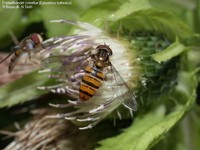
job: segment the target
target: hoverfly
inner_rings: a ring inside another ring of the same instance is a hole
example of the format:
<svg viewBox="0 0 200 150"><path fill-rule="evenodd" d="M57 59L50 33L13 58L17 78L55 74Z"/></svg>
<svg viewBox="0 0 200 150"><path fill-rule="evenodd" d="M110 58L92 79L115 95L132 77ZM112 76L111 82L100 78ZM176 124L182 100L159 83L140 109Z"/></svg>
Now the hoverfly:
<svg viewBox="0 0 200 150"><path fill-rule="evenodd" d="M79 97L81 101L86 101L90 99L96 92L98 89L102 84L102 83L105 79L105 73L103 72L104 68L108 67L110 64L109 58L112 54L112 50L106 45L100 45L96 47L97 53L97 54L91 56L93 60L94 64L92 66L88 65L84 70L85 73L84 73L79 89Z"/></svg>
<svg viewBox="0 0 200 150"><path fill-rule="evenodd" d="M22 55L27 54L28 54L30 60L30 58L31 52L35 50L37 48L41 46L42 46L43 39L40 34L36 33L33 33L23 39L19 42L16 43L16 46L12 47L13 52L12 52L6 57L2 60L0 62L1 63L5 61L7 59L12 55L14 56L12 57L8 68L8 72L11 73L13 70L15 66L20 59L21 56L22 58Z"/></svg>
<svg viewBox="0 0 200 150"><path fill-rule="evenodd" d="M63 117L69 120L75 120L81 122L92 122L88 126L84 127L80 127L79 129L84 129L91 128L97 124L111 112L115 110L118 106L122 104L131 111L136 111L137 107L137 104L135 96L124 80L115 68L109 59L113 54L112 50L109 46L105 45L100 45L95 48L90 48L86 49L81 52L75 52L70 55L51 56L43 60L42 63L43 67L51 71L50 77L58 80L60 84L44 87L39 87L42 89L49 89L55 93L64 94L76 100L75 101L69 100L67 104L60 104L56 105L52 104L52 106L59 107L67 107L74 106L77 110L75 111L55 116L54 117L62 118Z"/></svg>

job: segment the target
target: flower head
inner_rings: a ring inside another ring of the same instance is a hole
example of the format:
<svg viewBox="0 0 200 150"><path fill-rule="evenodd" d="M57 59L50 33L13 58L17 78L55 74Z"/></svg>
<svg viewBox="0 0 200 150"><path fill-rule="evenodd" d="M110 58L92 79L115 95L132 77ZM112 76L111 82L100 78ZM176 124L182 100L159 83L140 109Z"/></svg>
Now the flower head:
<svg viewBox="0 0 200 150"><path fill-rule="evenodd" d="M84 125L79 129L84 129L91 128L118 108L122 103L131 113L137 109L136 97L133 91L137 83L138 77L138 66L135 62L136 56L130 51L128 43L124 40L115 39L110 37L102 30L88 23L78 22L63 20L54 20L51 22L57 22L75 25L79 27L74 33L74 35L54 37L49 39L44 42L44 45L48 45L47 51L51 52L50 56L43 60L41 63L45 69L39 72L48 72L50 73L49 77L54 79L58 82L54 85L50 85L45 87L38 87L41 89L50 90L55 93L66 94L70 99L67 104L51 104L52 106L59 107L73 107L74 110L63 114L59 114L51 117L63 118L77 122L84 122ZM89 97L85 102L81 98L81 93ZM105 51L108 49L113 52L112 56ZM96 65L98 60L101 65ZM120 113L118 113L120 117Z"/></svg>
<svg viewBox="0 0 200 150"><path fill-rule="evenodd" d="M76 129L69 124L64 120L60 120L58 121L54 119L51 120L45 117L45 116L53 110L49 109L43 108L45 109L38 109L31 112L33 116L32 120L25 125L22 129L15 132L10 132L4 131L4 135L5 134L9 136L14 137L14 140L3 149L8 150L14 149L17 150L25 150L41 149L45 150L54 149L59 149L65 144L64 140L68 139L71 134L77 131L76 130Z"/></svg>

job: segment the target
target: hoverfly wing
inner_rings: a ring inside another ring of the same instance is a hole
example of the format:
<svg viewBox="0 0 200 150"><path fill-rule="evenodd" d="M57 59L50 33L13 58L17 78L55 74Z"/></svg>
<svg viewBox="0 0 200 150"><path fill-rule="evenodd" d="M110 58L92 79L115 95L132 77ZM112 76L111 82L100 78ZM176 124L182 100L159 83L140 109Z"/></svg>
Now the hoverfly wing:
<svg viewBox="0 0 200 150"><path fill-rule="evenodd" d="M88 64L89 60L91 60L91 52L92 48L91 47L89 48L85 48L85 49L81 51L77 51L69 55L53 54L53 55L48 57L41 62L42 66L47 69L52 69L52 71L65 71L66 73L71 72L76 72L78 70L83 70L86 65Z"/></svg>
<svg viewBox="0 0 200 150"><path fill-rule="evenodd" d="M20 54L17 56L15 55L15 51L12 52L6 56L3 60L0 61L0 64L6 60L7 59L14 54L14 55L11 59L11 63L10 61L8 69L9 71L7 72L11 73L14 69L16 65L20 58L21 58L22 54Z"/></svg>
<svg viewBox="0 0 200 150"><path fill-rule="evenodd" d="M128 108L131 112L137 110L137 105L136 98L134 94L128 86L125 81L118 72L112 64L110 64L108 68L106 68L105 72L106 78L104 82L100 88L97 92L91 99L90 101L84 102L93 105L92 99L93 101L93 98L96 102L96 104L92 110L87 114L89 118L93 119L94 121L89 125L93 126L107 116L108 112L112 112L113 111L119 106L120 106L122 103L124 107Z"/></svg>
<svg viewBox="0 0 200 150"><path fill-rule="evenodd" d="M53 78L58 81L58 82L53 85L46 87L43 88L48 89L54 92L55 93L60 93L62 90L62 94L73 95L71 92L71 91L78 90L79 86L78 84L80 84L84 71L84 69L88 64L89 60L91 60L92 59L89 51L87 54L87 55L81 53L75 52L69 55L63 55L55 54L46 58L47 59L42 60L41 64L45 70L43 71L51 73L49 75L50 78ZM62 84L59 83L62 82ZM67 90L66 88L67 86Z"/></svg>
<svg viewBox="0 0 200 150"><path fill-rule="evenodd" d="M20 54L17 56L14 55L11 59L11 63L9 64L8 71L10 73L13 71L16 65L22 56L24 54Z"/></svg>
<svg viewBox="0 0 200 150"><path fill-rule="evenodd" d="M52 56L48 57L41 61L41 66L45 69L50 69L52 71L62 71L60 72L64 71L64 67L63 63L66 57L67 56L61 55L63 56Z"/></svg>
<svg viewBox="0 0 200 150"><path fill-rule="evenodd" d="M80 70L84 68L86 65L86 59L89 57L81 56L77 57L75 56L59 55L57 56L51 56L43 60L42 61L41 63L42 67L46 69L50 69L52 71L65 72L67 74L71 72L76 72L76 70Z"/></svg>
<svg viewBox="0 0 200 150"><path fill-rule="evenodd" d="M136 97L129 87L126 83L124 79L123 78L111 63L110 62L110 67L107 74L108 76L108 83L105 84L109 84L112 90L115 91L115 100L113 101L118 101L118 102L123 104L124 106L125 107L132 111L136 111L137 109L137 104Z"/></svg>
<svg viewBox="0 0 200 150"><path fill-rule="evenodd" d="M65 89L66 85L67 82L68 84L68 80L69 80L66 75L67 73L67 68L64 64L65 60L67 57L66 55L59 55L57 56L50 56L46 58L41 61L41 66L42 66L44 70L39 71L41 72L48 73L48 77L53 79L58 82L56 82L53 84L47 86L41 87L38 88L42 89L49 90L55 93L60 93L60 90L58 89ZM67 94L65 90L64 90L62 94Z"/></svg>

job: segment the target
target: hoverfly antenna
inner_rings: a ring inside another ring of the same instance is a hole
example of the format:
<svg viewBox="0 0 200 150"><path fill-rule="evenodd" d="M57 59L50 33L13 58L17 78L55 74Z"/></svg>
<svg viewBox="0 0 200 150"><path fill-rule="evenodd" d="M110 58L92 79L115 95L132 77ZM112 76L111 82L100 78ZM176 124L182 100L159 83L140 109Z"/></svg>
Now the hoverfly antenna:
<svg viewBox="0 0 200 150"><path fill-rule="evenodd" d="M104 42L105 46L107 46L107 50L110 54L111 56L113 54L112 49L111 50L110 45L106 45Z"/></svg>
<svg viewBox="0 0 200 150"><path fill-rule="evenodd" d="M16 36L13 31L9 30L9 34L12 40L15 44L16 45L20 44L19 43L19 42Z"/></svg>
<svg viewBox="0 0 200 150"><path fill-rule="evenodd" d="M107 45L104 41L104 46L110 47L110 45Z"/></svg>
<svg viewBox="0 0 200 150"><path fill-rule="evenodd" d="M7 55L4 59L0 61L0 64L10 57L13 53L11 53Z"/></svg>

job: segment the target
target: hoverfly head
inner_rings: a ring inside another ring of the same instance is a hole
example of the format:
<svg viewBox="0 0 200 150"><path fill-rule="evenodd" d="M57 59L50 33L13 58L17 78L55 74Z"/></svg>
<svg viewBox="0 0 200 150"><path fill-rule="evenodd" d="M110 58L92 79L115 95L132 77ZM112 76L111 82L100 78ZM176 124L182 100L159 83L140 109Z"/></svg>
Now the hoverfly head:
<svg viewBox="0 0 200 150"><path fill-rule="evenodd" d="M102 50L107 51L107 52L110 57L113 53L111 49L108 45L104 44L105 45L100 45L96 47L97 52L98 51Z"/></svg>

